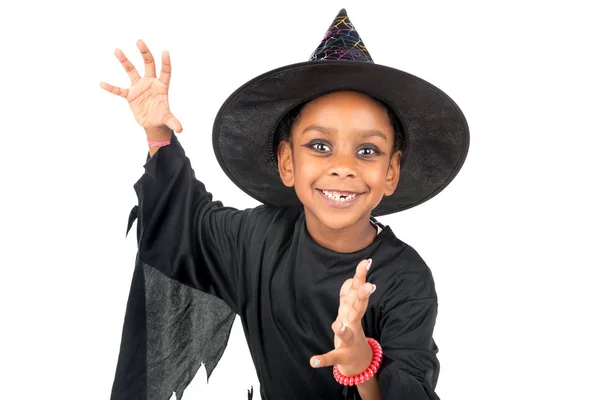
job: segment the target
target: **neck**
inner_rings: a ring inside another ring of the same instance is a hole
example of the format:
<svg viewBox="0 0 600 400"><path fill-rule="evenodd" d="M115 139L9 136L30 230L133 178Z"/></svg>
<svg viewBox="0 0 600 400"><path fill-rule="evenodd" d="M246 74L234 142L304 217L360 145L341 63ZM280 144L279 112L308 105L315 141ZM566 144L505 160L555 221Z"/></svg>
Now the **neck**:
<svg viewBox="0 0 600 400"><path fill-rule="evenodd" d="M371 224L369 214L352 225L341 229L333 229L325 225L312 214L305 209L306 221L306 226L309 233L313 240L321 246L333 251L341 253L351 253L367 247L374 241L377 235L377 228Z"/></svg>

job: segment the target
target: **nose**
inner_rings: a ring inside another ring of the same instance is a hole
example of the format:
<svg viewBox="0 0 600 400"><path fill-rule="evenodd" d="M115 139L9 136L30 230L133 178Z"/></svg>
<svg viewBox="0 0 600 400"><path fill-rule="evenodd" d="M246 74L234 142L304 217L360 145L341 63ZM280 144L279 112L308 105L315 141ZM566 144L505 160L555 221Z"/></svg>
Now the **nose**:
<svg viewBox="0 0 600 400"><path fill-rule="evenodd" d="M341 153L334 154L331 158L331 162L329 171L330 175L336 176L342 178L354 178L357 176L357 172L356 168L357 166L356 161L357 161L353 154L345 154Z"/></svg>

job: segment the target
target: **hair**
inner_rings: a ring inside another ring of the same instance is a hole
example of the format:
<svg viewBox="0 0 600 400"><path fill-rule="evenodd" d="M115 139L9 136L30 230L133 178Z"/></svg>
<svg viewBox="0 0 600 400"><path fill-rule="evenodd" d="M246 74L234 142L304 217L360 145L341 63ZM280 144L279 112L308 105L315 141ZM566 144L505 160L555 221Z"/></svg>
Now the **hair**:
<svg viewBox="0 0 600 400"><path fill-rule="evenodd" d="M298 105L289 111L282 119L276 128L274 134L274 147L275 161L277 158L277 150L280 142L285 141L291 142L291 132L301 115L303 108L310 101L307 101ZM407 142L403 127L396 113L386 104L376 99L372 99L374 100L386 109L394 134L393 153L399 150L401 152L400 165L401 167L405 162L406 158Z"/></svg>

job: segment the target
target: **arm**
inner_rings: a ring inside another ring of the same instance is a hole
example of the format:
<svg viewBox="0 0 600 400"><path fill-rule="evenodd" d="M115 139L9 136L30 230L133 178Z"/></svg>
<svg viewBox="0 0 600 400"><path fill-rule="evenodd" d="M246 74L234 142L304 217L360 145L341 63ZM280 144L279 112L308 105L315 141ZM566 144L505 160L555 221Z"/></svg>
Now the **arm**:
<svg viewBox="0 0 600 400"><path fill-rule="evenodd" d="M138 260L187 285L220 297L233 309L237 311L237 293L239 258L247 220L252 213L224 207L220 202L212 201L212 196L196 178L187 158L173 132L182 132L182 127L169 108L168 93L171 75L171 65L169 53L163 51L160 77L156 76L155 60L145 43L140 40L137 44L144 61L144 76L141 75L120 49L116 49L115 54L131 80L130 88L121 88L102 82L100 87L127 100L136 120L145 130L148 139L152 141L163 141L171 139L172 144L162 148L150 146L149 157L145 166L145 173L135 185L139 203L130 216L130 225L134 219L138 218Z"/></svg>
<svg viewBox="0 0 600 400"><path fill-rule="evenodd" d="M134 219L138 217L137 234L139 248L125 318L118 363L111 398L115 400L157 398L169 398L174 391L178 399L203 364L208 378L223 354L234 318L233 310L237 311L237 284L244 281L237 276L243 246L246 221L254 213L227 208L216 202L195 177L188 160L172 131L181 132L183 127L170 111L167 95L171 73L169 52L163 52L160 78L156 77L154 58L143 41L138 41L138 47L144 60L144 73L142 77L119 48L114 52L131 79L131 88L121 88L102 82L100 86L111 93L127 100L137 121L145 130L149 141L163 141L171 139L172 144L164 148L150 147L144 174L135 185L139 204L131 211L128 231ZM183 284L221 297L227 304L212 296L206 295Z"/></svg>
<svg viewBox="0 0 600 400"><path fill-rule="evenodd" d="M436 355L438 350L432 336L437 314L437 297L431 272L424 262L412 248L406 248L402 253L402 265L392 277L386 273L387 269L380 270L385 274L381 284L385 288L370 322L366 322L368 335L378 340L382 347L383 353L382 362L377 375L356 387L362 400L440 400L434 391L439 373L439 365ZM310 364L317 369L338 364L340 374L346 376L355 376L366 370L373 359L373 352L366 339L365 331L362 324L370 297L376 287L371 283L366 283L366 274L371 261L363 260L358 266L354 277L345 281L340 291L340 305L337 319L332 325L335 349L327 353L311 357ZM345 320L345 328L341 325Z"/></svg>
<svg viewBox="0 0 600 400"><path fill-rule="evenodd" d="M382 332L382 343L384 358L379 374L379 384L383 399L424 400L439 399L434 391L439 373L439 363L436 356L438 349L432 337L433 330L437 313L437 299L431 298L429 299L415 300L400 304L391 312Z"/></svg>
<svg viewBox="0 0 600 400"><path fill-rule="evenodd" d="M167 276L195 288L223 299L233 309L237 311L237 290L240 277L238 273L241 262L239 255L244 253L244 240L247 236L249 223L260 213L260 209L242 211L223 206L220 202L212 200L212 196L196 178L189 161L174 134L169 145L161 148L146 162L144 174L134 186L138 199L137 217L138 221L138 254L140 261L157 269Z"/></svg>
<svg viewBox="0 0 600 400"><path fill-rule="evenodd" d="M440 400L434 391L439 373L439 363L436 356L438 349L432 336L437 316L437 297L429 268L424 263L418 264L416 270L398 275L394 283L386 293L380 305L381 317L381 343L384 356L378 376L378 381L382 399L387 400L395 399L408 400ZM413 289L411 295L406 296L406 287Z"/></svg>
<svg viewBox="0 0 600 400"><path fill-rule="evenodd" d="M377 376L374 376L373 378L361 384L357 385L357 387L361 400L381 400L381 394Z"/></svg>

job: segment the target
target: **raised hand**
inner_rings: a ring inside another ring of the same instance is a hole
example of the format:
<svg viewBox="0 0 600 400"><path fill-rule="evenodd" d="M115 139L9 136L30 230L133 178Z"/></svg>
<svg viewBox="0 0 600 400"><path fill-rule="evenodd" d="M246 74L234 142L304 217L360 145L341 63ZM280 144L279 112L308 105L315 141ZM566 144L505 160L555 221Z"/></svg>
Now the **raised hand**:
<svg viewBox="0 0 600 400"><path fill-rule="evenodd" d="M138 40L137 45L142 55L145 65L144 77L140 76L137 70L120 49L115 49L115 54L125 69L131 81L131 87L126 89L114 86L104 82L100 84L102 88L127 100L133 112L135 119L146 131L150 139L161 140L161 135L171 130L179 133L183 130L181 124L175 117L170 109L168 101L168 91L171 75L171 66L169 53L165 51L162 55L162 66L159 79L156 75L156 68L154 58L143 40Z"/></svg>
<svg viewBox="0 0 600 400"><path fill-rule="evenodd" d="M366 282L366 276L372 260L363 260L358 264L355 276L344 282L340 291L340 303L336 320L331 326L334 333L334 350L322 355L313 356L310 361L311 365L317 368L337 365L342 375L351 376L362 373L370 364L373 358L373 352L365 337L361 322L367 308L369 296L375 291L376 285Z"/></svg>

